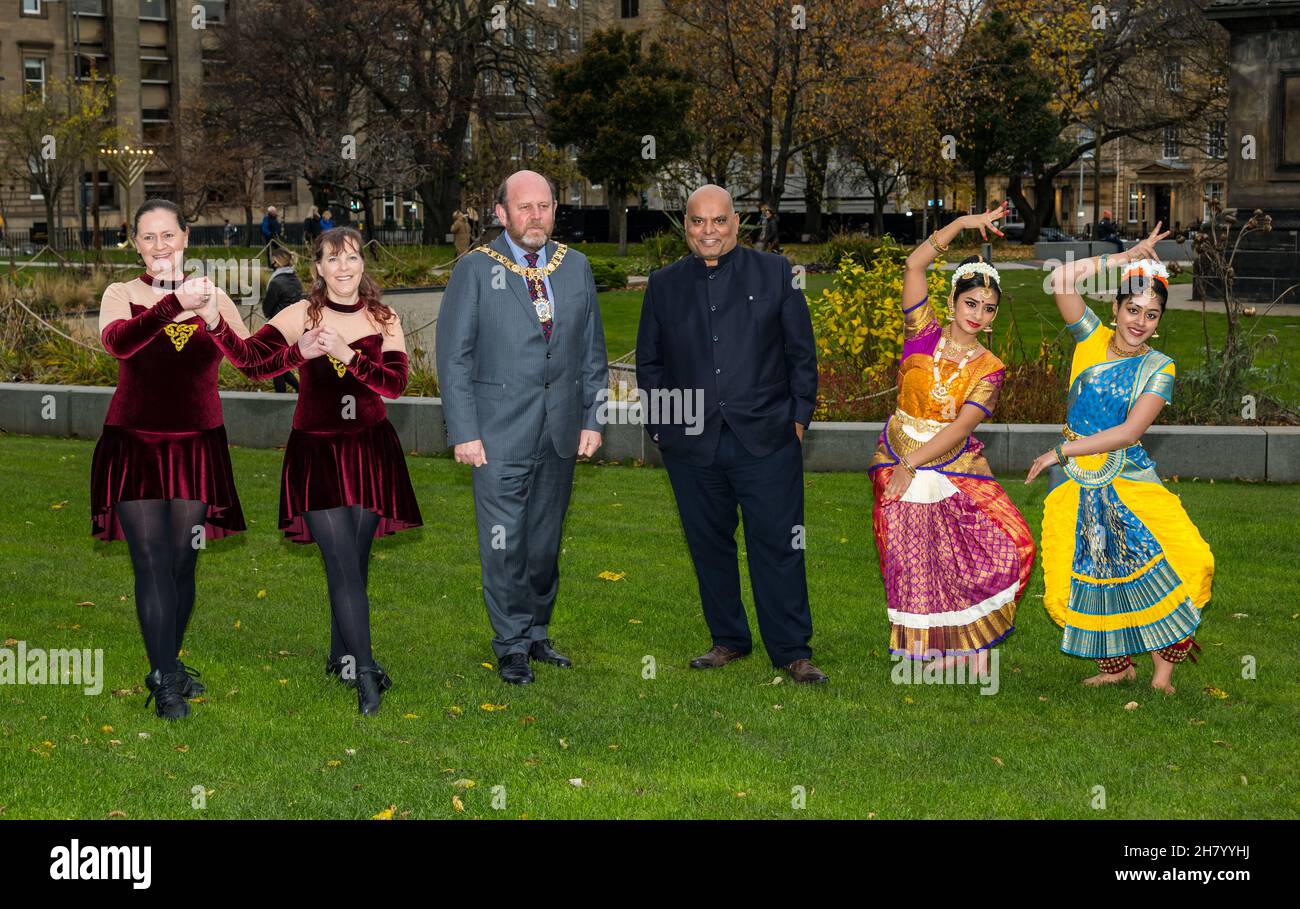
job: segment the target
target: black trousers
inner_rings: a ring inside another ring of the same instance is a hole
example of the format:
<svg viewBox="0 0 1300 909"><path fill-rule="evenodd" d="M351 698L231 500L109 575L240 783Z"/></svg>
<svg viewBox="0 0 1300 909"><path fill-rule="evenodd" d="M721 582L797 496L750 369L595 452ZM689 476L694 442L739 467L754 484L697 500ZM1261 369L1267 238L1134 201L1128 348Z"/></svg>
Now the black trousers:
<svg viewBox="0 0 1300 909"><path fill-rule="evenodd" d="M797 439L763 458L752 456L724 422L713 464L695 466L676 459L667 450L663 454L697 577L704 614L713 642L747 654L752 648L752 638L741 597L736 532L740 511L744 519L744 533L754 601L763 643L774 666L783 666L797 659L811 657L812 626L806 579L804 550L802 445Z"/></svg>

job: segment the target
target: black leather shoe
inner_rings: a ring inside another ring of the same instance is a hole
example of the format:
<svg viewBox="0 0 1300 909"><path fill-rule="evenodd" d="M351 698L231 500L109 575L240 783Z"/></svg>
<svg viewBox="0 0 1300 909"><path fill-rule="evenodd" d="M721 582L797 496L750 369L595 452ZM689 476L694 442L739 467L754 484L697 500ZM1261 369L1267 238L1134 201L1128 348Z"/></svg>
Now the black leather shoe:
<svg viewBox="0 0 1300 909"><path fill-rule="evenodd" d="M150 692L145 703L146 707L153 701L157 716L167 720L173 720L187 717L191 710L182 693L183 680L187 680L188 676L181 672L163 673L155 668L145 679L145 683Z"/></svg>
<svg viewBox="0 0 1300 909"><path fill-rule="evenodd" d="M342 673L344 663L343 659L335 660L327 656L326 667L326 674L334 676L343 684L350 688L356 688L357 682L355 678L344 679ZM375 667L381 671L380 684L381 691L388 691L392 686L393 682L381 665L376 663Z"/></svg>
<svg viewBox="0 0 1300 909"><path fill-rule="evenodd" d="M516 652L506 655L500 659L499 674L503 681L513 684L528 684L534 681L534 677L528 662L528 655Z"/></svg>
<svg viewBox="0 0 1300 909"><path fill-rule="evenodd" d="M199 697L207 692L205 686L197 680L201 675L201 673L177 659L176 664L176 671L185 674L185 679L181 692L185 698Z"/></svg>
<svg viewBox="0 0 1300 909"><path fill-rule="evenodd" d="M566 668L572 667L572 661L567 657L557 651L552 647L549 639L542 639L532 643L529 652L529 658L535 660Z"/></svg>
<svg viewBox="0 0 1300 909"><path fill-rule="evenodd" d="M378 713L381 703L381 695L383 688L382 681L386 677L384 672L378 665L370 667L364 667L358 670L355 683L358 695L358 706L360 714L369 716Z"/></svg>

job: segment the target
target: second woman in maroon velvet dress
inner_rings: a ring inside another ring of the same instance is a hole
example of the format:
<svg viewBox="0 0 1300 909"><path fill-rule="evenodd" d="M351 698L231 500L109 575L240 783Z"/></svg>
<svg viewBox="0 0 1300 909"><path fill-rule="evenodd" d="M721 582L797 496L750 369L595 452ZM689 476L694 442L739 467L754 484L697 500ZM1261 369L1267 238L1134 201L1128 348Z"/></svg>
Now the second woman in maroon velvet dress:
<svg viewBox="0 0 1300 909"><path fill-rule="evenodd" d="M325 564L332 613L332 643L326 670L351 683L355 679L362 714L377 712L381 694L392 682L372 658L367 591L368 567L372 538L422 525L399 437L387 417L382 397L397 398L407 384L408 362L401 325L395 311L380 302L380 288L364 274L361 235L342 226L322 233L315 242L315 279L309 298L284 308L250 338L241 339L228 323L238 315L212 304L202 313L211 337L236 367L251 377L267 378L297 367L301 387L283 464L279 526L293 543L318 543Z"/></svg>

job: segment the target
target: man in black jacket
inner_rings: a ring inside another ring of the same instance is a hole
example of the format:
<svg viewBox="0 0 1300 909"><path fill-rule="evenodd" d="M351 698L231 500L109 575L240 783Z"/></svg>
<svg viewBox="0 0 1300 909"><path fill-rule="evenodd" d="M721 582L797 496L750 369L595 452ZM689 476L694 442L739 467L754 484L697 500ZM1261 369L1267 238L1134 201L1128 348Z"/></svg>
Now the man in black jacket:
<svg viewBox="0 0 1300 909"><path fill-rule="evenodd" d="M275 267L268 284L262 303L264 316L268 322L280 311L286 307L303 299L306 295L292 265L292 255L289 250L283 247L278 247L271 253L272 263ZM284 393L289 385L295 392L299 392L299 385L292 371L279 374L272 379L276 393Z"/></svg>
<svg viewBox="0 0 1300 909"><path fill-rule="evenodd" d="M690 663L693 668L719 667L750 652L753 642L741 599L735 536L738 506L743 515L751 581L763 643L774 666L785 669L798 682L821 682L828 678L811 661L811 620L804 561L802 437L815 409L817 378L814 338L807 303L785 258L737 245L740 221L726 190L710 184L695 191L688 200L685 223L687 243L693 254L651 274L644 298L636 348L637 376L646 428L658 446L671 479L714 647Z"/></svg>

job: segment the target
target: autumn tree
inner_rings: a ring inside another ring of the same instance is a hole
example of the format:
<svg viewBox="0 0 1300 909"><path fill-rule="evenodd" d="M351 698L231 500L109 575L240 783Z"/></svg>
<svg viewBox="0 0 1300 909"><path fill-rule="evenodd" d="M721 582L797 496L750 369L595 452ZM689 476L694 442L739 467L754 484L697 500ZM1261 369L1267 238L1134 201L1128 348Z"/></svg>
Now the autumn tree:
<svg viewBox="0 0 1300 909"><path fill-rule="evenodd" d="M117 80L78 80L67 77L49 82L43 93L21 92L7 96L0 104L0 143L9 149L4 158L6 176L19 186L30 186L43 197L47 225L51 231L61 227L61 196L70 187L75 186L88 161L94 158L99 148L116 143L119 135L108 116Z"/></svg>
<svg viewBox="0 0 1300 909"><path fill-rule="evenodd" d="M627 255L626 195L643 187L667 163L684 157L691 143L684 125L693 90L689 74L664 62L661 46L653 42L643 54L641 33L612 29L593 33L578 58L571 63L553 66L551 73L553 99L547 108L547 130L550 141L559 146L572 145L577 148L577 167L589 181L605 185L610 209L617 228L620 255Z"/></svg>

